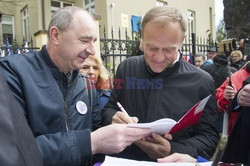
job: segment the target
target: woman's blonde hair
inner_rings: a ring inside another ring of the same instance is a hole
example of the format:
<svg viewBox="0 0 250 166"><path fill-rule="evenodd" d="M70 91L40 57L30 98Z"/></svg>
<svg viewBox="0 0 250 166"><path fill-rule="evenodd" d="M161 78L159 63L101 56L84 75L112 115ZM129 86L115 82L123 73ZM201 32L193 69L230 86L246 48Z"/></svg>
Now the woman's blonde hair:
<svg viewBox="0 0 250 166"><path fill-rule="evenodd" d="M97 64L99 72L99 75L97 79L97 83L96 83L98 87L98 90L99 88L102 89L102 87L110 87L110 75L108 71L103 64L103 62L100 56L98 55L94 55L92 56L87 57L94 60L95 60ZM102 85L104 82L104 86Z"/></svg>
<svg viewBox="0 0 250 166"><path fill-rule="evenodd" d="M243 57L242 52L238 50L234 51L233 51L230 56L230 57L234 55L240 56L239 57L241 60Z"/></svg>

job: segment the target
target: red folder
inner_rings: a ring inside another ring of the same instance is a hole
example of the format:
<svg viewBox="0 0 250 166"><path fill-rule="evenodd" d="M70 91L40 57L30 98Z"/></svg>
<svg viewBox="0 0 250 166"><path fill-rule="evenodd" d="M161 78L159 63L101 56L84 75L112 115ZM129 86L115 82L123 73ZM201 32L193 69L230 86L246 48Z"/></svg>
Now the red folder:
<svg viewBox="0 0 250 166"><path fill-rule="evenodd" d="M189 126L193 125L198 122L203 112L205 106L207 102L211 95L208 96L199 102L190 109L176 124L169 132L171 134L181 130Z"/></svg>
<svg viewBox="0 0 250 166"><path fill-rule="evenodd" d="M197 103L177 122L174 120L169 118L165 118L148 123L131 123L127 125L127 127L138 128L150 128L152 132L163 134L169 133L171 134L181 130L198 122L201 116L205 106L211 95L210 95L205 98Z"/></svg>

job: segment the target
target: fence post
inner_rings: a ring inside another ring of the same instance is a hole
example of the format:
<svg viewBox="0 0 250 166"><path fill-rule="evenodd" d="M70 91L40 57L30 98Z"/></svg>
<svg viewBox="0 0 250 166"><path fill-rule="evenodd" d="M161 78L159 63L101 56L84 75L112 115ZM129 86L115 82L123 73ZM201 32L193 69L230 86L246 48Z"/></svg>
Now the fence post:
<svg viewBox="0 0 250 166"><path fill-rule="evenodd" d="M31 36L31 43L30 41L31 45L31 50L33 50L33 41Z"/></svg>
<svg viewBox="0 0 250 166"><path fill-rule="evenodd" d="M195 54L196 56L196 34L194 33L192 33L192 56L191 54L192 58L191 56L192 63L191 61L192 64L194 60L194 58L193 58Z"/></svg>

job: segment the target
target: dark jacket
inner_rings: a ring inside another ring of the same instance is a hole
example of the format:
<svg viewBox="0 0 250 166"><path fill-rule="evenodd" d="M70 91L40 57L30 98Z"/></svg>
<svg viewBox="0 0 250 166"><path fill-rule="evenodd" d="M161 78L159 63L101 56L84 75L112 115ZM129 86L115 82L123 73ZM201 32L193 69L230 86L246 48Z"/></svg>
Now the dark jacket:
<svg viewBox="0 0 250 166"><path fill-rule="evenodd" d="M33 135L30 129L24 116L19 108L10 92L7 84L1 74L2 70L0 70L0 127L0 165L7 166L43 166L43 161Z"/></svg>
<svg viewBox="0 0 250 166"><path fill-rule="evenodd" d="M237 69L238 70L242 68L244 66L245 62L244 60L240 60L236 62L231 62L230 66Z"/></svg>
<svg viewBox="0 0 250 166"><path fill-rule="evenodd" d="M243 163L247 165L250 165L250 141L249 143L250 137L250 107L247 107L243 113L242 118L243 116L242 122L241 135L242 133L241 146L242 147L241 151Z"/></svg>
<svg viewBox="0 0 250 166"><path fill-rule="evenodd" d="M224 82L229 75L229 70L233 73L237 71L235 68L230 67L230 69L228 69L228 61L226 57L222 55L218 55L214 57L214 63L212 64L206 65L201 67L201 69L205 70L207 72L212 76L214 80L214 85L216 90L223 82Z"/></svg>
<svg viewBox="0 0 250 166"><path fill-rule="evenodd" d="M234 98L232 102L232 111L239 111L239 115L237 119L229 136L226 149L222 158L223 163L224 162L231 163L243 163L247 165L250 165L250 118L250 107L244 107L239 105L237 101L238 93L237 93ZM245 84L250 84L250 77L249 77L243 82L243 88Z"/></svg>
<svg viewBox="0 0 250 166"><path fill-rule="evenodd" d="M0 65L3 69L4 76L18 104L26 117L29 124L36 139L37 144L44 160L45 165L81 165L91 163L92 159L90 136L91 131L99 126L101 119L100 112L98 108L97 100L93 100L93 110L90 109L90 104L84 79L78 70L72 72L65 76L54 64L47 53L45 45L40 52L25 53L27 54L9 56L1 60ZM83 101L87 107L87 111L84 115L77 111L76 105L78 101ZM93 91L94 98L97 99L95 91Z"/></svg>
<svg viewBox="0 0 250 166"><path fill-rule="evenodd" d="M96 92L97 90L98 99L99 109L102 110L108 101L110 96L111 92L110 90L105 90L97 89Z"/></svg>
<svg viewBox="0 0 250 166"><path fill-rule="evenodd" d="M159 74L155 74L148 69L143 56L135 56L137 57L128 58L119 65L114 83L115 86L113 90L109 101L102 112L104 124L110 124L113 116L119 109L116 104L118 100L127 111L130 116L136 116L141 123L154 121L163 118L170 118L177 121L195 104L212 93L212 97L208 102L199 123L174 134L171 143L172 152L186 153L194 157L202 156L208 159L212 157L218 140L218 133L214 125L216 112L215 90L213 84L211 76L205 72L189 63L181 60L177 62L174 66ZM151 160L145 153L133 144L120 154L117 156L141 160Z"/></svg>

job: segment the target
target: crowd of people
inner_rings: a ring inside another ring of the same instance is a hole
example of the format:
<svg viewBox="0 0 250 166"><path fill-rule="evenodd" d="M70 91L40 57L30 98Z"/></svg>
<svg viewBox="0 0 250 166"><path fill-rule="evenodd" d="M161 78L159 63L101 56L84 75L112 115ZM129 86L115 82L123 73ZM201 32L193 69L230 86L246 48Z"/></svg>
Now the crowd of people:
<svg viewBox="0 0 250 166"><path fill-rule="evenodd" d="M216 49L212 48L207 59L204 55L195 55L194 65L182 60L182 56L179 51L181 48L186 35L187 27L185 19L179 9L164 6L153 8L147 12L142 21L140 55L128 58L119 64L115 77L112 82L108 70L104 67L101 57L95 53L94 44L97 39L97 29L93 17L86 11L77 7L65 7L58 10L52 17L48 30L48 43L42 47L40 51L4 57L0 59L0 79L1 83L0 114L6 114L1 122L1 135L4 139L0 141L1 146L0 153L0 162L9 165L92 165L98 162L103 162L107 155L137 160L167 162L191 162L208 161L212 159L219 139L220 125L217 125L219 111L227 111L230 115L229 130L233 132L233 124L236 123L236 118L241 114L241 124L240 157L239 162L250 164L250 152L248 139L250 138L249 121L249 98L250 88L248 83L250 63L243 63L241 51L235 51L230 54L231 64L230 69L227 57L217 54ZM176 133L163 135L155 133L146 128L133 128L127 127L127 123L147 123L163 118L170 118L177 121L194 105L209 95L212 95L206 104L199 122ZM121 104L127 112L122 111L117 103ZM11 155L3 155L10 151ZM24 147L29 144L29 150ZM9 97L4 99L3 95Z"/></svg>
<svg viewBox="0 0 250 166"><path fill-rule="evenodd" d="M199 61L200 54L194 55L194 65L209 73L212 77L214 81L214 86L216 90L217 111L217 126L218 132L222 134L223 128L227 128L226 132L229 136L229 140L227 144L226 151L222 159L223 161L231 163L239 163L250 164L250 150L248 142L245 140L250 138L248 129L249 125L247 118L249 121L249 98L247 101L245 97L249 97L248 85L246 85L250 83L250 63L249 59L250 55L244 55L244 40L240 40L239 46L237 49L230 52L221 53L217 53L216 48L212 48L214 51L212 55L215 55L211 57L211 49L208 52L207 60L203 64L196 64L197 61ZM223 116L225 112L228 116L227 126L223 126ZM244 103L240 100L244 97ZM211 64L205 63L208 60ZM240 93L240 92L244 91L244 94Z"/></svg>

